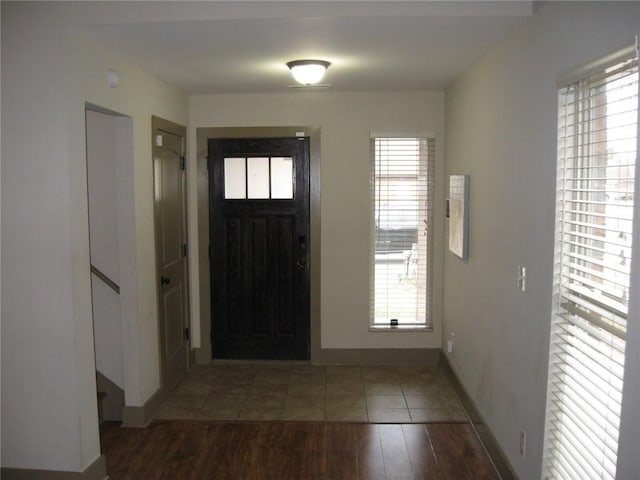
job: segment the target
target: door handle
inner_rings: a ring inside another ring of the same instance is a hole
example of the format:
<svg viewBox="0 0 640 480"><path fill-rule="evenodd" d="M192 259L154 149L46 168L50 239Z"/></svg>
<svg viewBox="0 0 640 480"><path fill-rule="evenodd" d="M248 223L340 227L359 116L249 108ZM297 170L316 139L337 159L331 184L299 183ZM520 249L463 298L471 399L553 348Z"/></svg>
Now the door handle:
<svg viewBox="0 0 640 480"><path fill-rule="evenodd" d="M296 264L297 268L301 269L306 267L310 264L308 257L307 244L306 235L298 235L298 251L299 259Z"/></svg>
<svg viewBox="0 0 640 480"><path fill-rule="evenodd" d="M169 285L171 281L172 280L168 277L161 276L161 285Z"/></svg>

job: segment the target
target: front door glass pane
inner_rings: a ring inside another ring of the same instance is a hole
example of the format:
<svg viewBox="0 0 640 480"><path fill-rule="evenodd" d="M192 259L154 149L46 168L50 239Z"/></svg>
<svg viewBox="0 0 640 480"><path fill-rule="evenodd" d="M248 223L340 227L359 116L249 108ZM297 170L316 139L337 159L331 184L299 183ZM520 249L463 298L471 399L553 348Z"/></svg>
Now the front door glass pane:
<svg viewBox="0 0 640 480"><path fill-rule="evenodd" d="M247 171L248 199L269 199L269 157L254 157L247 159Z"/></svg>
<svg viewBox="0 0 640 480"><path fill-rule="evenodd" d="M290 157L271 157L271 198L276 199L293 199L293 159Z"/></svg>
<svg viewBox="0 0 640 480"><path fill-rule="evenodd" d="M225 199L246 199L246 173L245 158L224 158L224 171Z"/></svg>

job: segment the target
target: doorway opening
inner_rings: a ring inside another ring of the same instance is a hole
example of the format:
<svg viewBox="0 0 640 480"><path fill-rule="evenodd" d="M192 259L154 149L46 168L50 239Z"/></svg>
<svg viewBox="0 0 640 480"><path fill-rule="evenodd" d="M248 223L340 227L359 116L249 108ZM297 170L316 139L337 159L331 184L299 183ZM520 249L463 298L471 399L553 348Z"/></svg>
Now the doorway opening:
<svg viewBox="0 0 640 480"><path fill-rule="evenodd" d="M197 168L190 173L190 179L197 186L194 200L197 204L197 220L194 224L193 234L198 237L194 245L200 253L197 257L199 287L193 294L200 324L200 346L194 349L197 364L207 364L221 358L213 353L212 344L211 299L211 272L210 257L211 249L210 182L213 177L209 169L209 158L208 144L211 139L284 138L308 137L310 157L309 168L309 225L308 250L309 304L308 308L309 326L309 352L308 357L312 363L321 356L320 301L321 275L321 251L320 246L321 232L320 209L320 145L321 141L320 126L305 126L243 127L201 127L196 129Z"/></svg>
<svg viewBox="0 0 640 480"><path fill-rule="evenodd" d="M133 231L127 227L134 222L132 210L133 200L133 189L129 190L129 180L133 162L133 127L131 118L87 103L85 109L86 137L87 187L88 200L92 303L98 408L98 422L109 421L122 421L128 382L126 376L127 369L125 363L127 357L125 337L129 320L137 318L136 304L129 301L135 294L135 267L124 260L135 247L129 235Z"/></svg>

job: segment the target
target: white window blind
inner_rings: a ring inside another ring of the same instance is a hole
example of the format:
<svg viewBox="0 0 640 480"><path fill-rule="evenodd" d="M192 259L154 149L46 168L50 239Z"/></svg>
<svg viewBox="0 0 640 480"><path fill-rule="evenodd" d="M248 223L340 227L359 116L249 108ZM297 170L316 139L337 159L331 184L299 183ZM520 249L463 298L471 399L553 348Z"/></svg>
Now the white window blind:
<svg viewBox="0 0 640 480"><path fill-rule="evenodd" d="M430 264L434 158L435 154L435 140L427 138L403 138L375 137L371 139L372 161L372 222L373 238L371 278L371 328L431 328L430 309Z"/></svg>
<svg viewBox="0 0 640 480"><path fill-rule="evenodd" d="M559 99L557 197L554 284L554 301L552 318L543 475L547 479L615 479L622 393L630 274L637 136L638 100L638 60L634 57L600 70L560 90Z"/></svg>

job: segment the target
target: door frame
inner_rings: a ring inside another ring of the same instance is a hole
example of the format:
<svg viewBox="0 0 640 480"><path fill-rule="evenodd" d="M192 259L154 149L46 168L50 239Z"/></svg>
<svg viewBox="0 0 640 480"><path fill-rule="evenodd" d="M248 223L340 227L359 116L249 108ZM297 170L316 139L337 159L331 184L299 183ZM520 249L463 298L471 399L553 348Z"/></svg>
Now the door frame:
<svg viewBox="0 0 640 480"><path fill-rule="evenodd" d="M156 274L155 278L158 315L158 346L161 387L162 391L168 387L167 383L169 374L163 353L166 332L163 325L162 308L162 295L159 274L160 266L158 249L159 225L158 212L156 207L155 194L156 184L154 167L154 238ZM188 210L187 206L188 198L188 185L186 173L186 159L187 135L186 127L153 115L151 121L151 149L153 153L155 146L155 131L160 130L183 138L182 154L185 160L185 167L183 177L183 196L182 200L183 218L183 230L185 243L189 253L188 218ZM190 303L189 260L188 254L185 260L185 286L185 318L184 327L190 329L191 322L190 316L191 308ZM186 338L185 361L187 372L191 365L191 343L190 338ZM151 161L155 161L153 154Z"/></svg>
<svg viewBox="0 0 640 480"><path fill-rule="evenodd" d="M114 207L117 226L117 243L119 278L117 280L120 312L119 319L121 332L119 344L122 367L122 383L121 388L126 398L136 396L139 390L139 380L132 376L132 360L139 353L125 340L129 337L125 332L137 330L137 304L136 267L124 259L135 255L135 239L132 233L135 222L133 209L134 189L133 181L134 149L133 120L131 116L105 108L89 102L85 102L84 111L85 158L87 198L87 233L90 237L90 226L88 166L89 157L92 153L88 139L90 129L96 128L87 118L88 111L113 118L115 134L112 139L112 146L115 153L115 185L117 193L116 203ZM91 298L91 307L94 359L96 355L96 345L98 341L94 324L94 296L92 287ZM127 406L125 401L120 414L124 417ZM89 241L89 262L91 265L91 247ZM96 411L96 426L99 418Z"/></svg>
<svg viewBox="0 0 640 480"><path fill-rule="evenodd" d="M321 272L321 262L320 187L320 126L290 126L286 127L202 127L196 129L197 173L197 238L199 254L198 260L200 340L200 348L196 348L196 363L206 364L211 362L212 357L211 336L210 272L209 247L210 242L209 207L208 148L208 140L219 138L258 138L306 136L310 138L310 190L309 194L310 208L310 267L309 317L310 325L310 362L315 363L320 356L321 344L320 304Z"/></svg>

